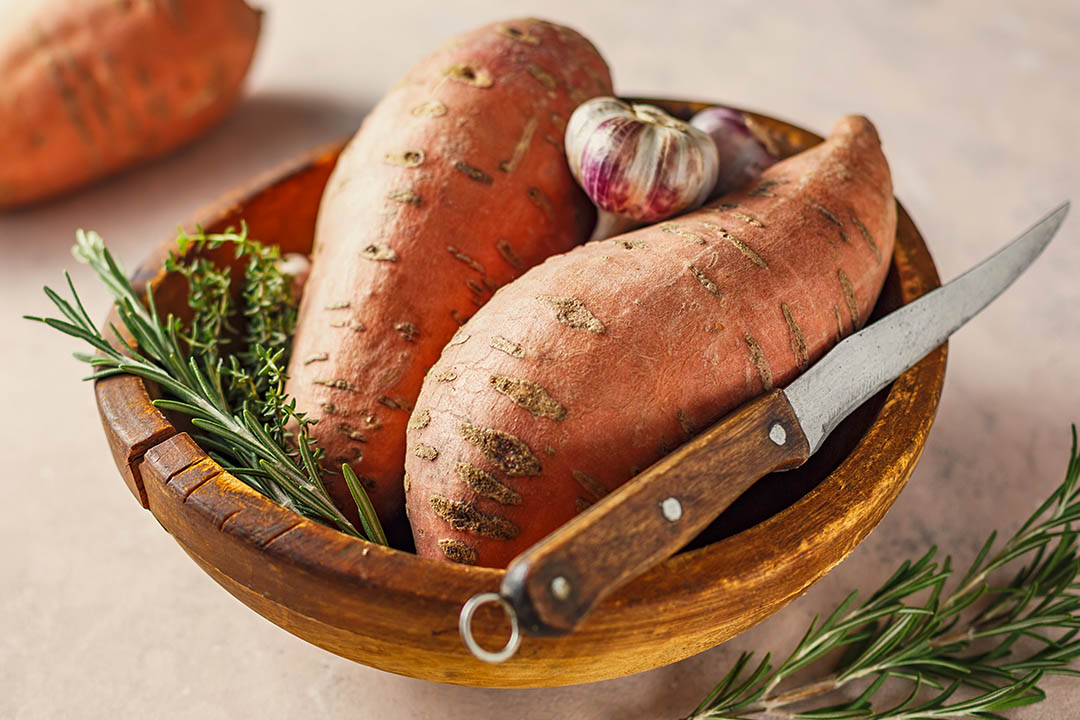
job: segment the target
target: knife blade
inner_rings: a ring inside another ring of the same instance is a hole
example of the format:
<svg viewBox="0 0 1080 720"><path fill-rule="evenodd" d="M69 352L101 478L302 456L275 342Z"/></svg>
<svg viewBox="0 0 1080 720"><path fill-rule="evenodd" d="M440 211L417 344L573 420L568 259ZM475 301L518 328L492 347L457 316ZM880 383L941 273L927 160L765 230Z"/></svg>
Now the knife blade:
<svg viewBox="0 0 1080 720"><path fill-rule="evenodd" d="M471 598L462 609L459 625L463 640L477 658L498 663L515 654L522 633L544 636L569 634L607 594L681 548L763 475L803 464L845 417L949 337L997 297L1035 260L1056 233L1070 208L1066 201L994 254L960 276L846 338L786 388L774 390L745 404L671 455L664 458L518 556L508 568L498 593L485 593ZM472 637L471 620L478 606L491 602L500 604L512 620L511 640L498 653L482 649Z"/></svg>
<svg viewBox="0 0 1080 720"><path fill-rule="evenodd" d="M790 384L784 391L809 442L811 455L817 451L825 439L847 415L934 349L1002 293L1041 253L1058 230L1070 207L1066 201L996 253L948 283L905 305L838 343L829 353Z"/></svg>

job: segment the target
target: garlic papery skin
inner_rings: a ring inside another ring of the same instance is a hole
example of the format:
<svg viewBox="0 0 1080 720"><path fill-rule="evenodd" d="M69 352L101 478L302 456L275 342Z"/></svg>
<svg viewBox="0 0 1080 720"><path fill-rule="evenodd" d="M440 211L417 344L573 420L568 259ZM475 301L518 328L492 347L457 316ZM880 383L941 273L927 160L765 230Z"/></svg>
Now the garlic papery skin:
<svg viewBox="0 0 1080 720"><path fill-rule="evenodd" d="M652 105L627 103L611 97L599 97L585 102L574 111L567 124L565 143L569 165L575 178L598 208L597 225L590 240L604 239L641 224L656 222L701 205L710 195L718 174L718 157L715 144L708 135Z"/></svg>
<svg viewBox="0 0 1080 720"><path fill-rule="evenodd" d="M749 127L744 114L740 111L725 107L715 106L703 110L694 115L690 122L692 126L708 134L716 145L719 161L719 175L710 197L721 196L740 189L757 179L765 169L778 160L768 149L765 144Z"/></svg>

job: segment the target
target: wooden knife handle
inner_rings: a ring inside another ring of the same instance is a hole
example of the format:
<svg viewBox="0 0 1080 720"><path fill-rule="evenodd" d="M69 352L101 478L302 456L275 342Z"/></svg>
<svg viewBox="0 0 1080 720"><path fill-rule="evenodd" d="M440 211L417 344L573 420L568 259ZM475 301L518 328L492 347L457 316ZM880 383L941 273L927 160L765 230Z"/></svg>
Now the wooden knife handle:
<svg viewBox="0 0 1080 720"><path fill-rule="evenodd" d="M533 635L563 635L571 632L604 596L683 547L758 479L773 471L797 466L809 458L809 444L784 393L777 389L746 404L673 453L669 455L515 558L508 568L499 594L513 606L523 631Z"/></svg>

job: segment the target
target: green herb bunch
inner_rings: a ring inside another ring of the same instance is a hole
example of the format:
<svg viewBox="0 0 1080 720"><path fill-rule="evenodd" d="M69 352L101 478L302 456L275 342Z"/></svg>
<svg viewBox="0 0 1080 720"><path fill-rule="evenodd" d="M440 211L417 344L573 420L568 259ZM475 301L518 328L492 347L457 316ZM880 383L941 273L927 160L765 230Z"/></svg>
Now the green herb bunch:
<svg viewBox="0 0 1080 720"><path fill-rule="evenodd" d="M165 396L152 402L159 409L187 414L200 434L196 439L225 468L263 494L298 513L351 534L386 545L385 535L368 497L348 465L341 467L362 520L362 533L334 506L323 484L322 454L308 434L312 421L296 409L294 400L285 394L287 354L297 315L290 290L292 279L280 270L278 250L249 239L244 227L239 233L180 235L178 250L167 262L167 269L185 275L189 285L188 301L194 316L187 327L175 316L160 317L149 283L144 303L96 233L79 231L73 255L92 267L114 297L117 314L131 342L114 326L110 326L115 345L103 336L86 311L68 275L64 274L72 297L71 303L46 286L45 293L66 319L28 317L88 343L97 353L75 353L75 357L95 368L88 381L128 373L158 384ZM186 259L189 249L218 248L227 243L235 245L237 258L247 258L239 308L230 295L230 273L201 258ZM237 352L227 352L235 341L241 345Z"/></svg>
<svg viewBox="0 0 1080 720"><path fill-rule="evenodd" d="M953 573L950 558L935 562L936 547L914 563L904 562L880 588L859 605L853 592L821 623L816 618L791 654L775 667L769 655L754 665L752 653L743 653L721 681L688 718L695 720L777 717L793 720L845 720L856 717L883 720L932 720L964 717L1001 719L1000 711L1040 702L1046 695L1037 685L1046 674L1080 676L1080 672L1067 666L1080 655L1080 592L1077 532L1070 527L1080 518L1080 458L1074 426L1072 451L1063 483L1008 541L995 551L996 533L991 534L972 564L951 592L945 588ZM839 704L799 711L790 709L859 681L869 683L856 698ZM794 674L837 654L839 658L828 674L796 687L780 688ZM883 688L907 685L904 698L883 708L879 699ZM1026 558L1025 562L1007 583L991 583L991 576Z"/></svg>
<svg viewBox="0 0 1080 720"><path fill-rule="evenodd" d="M188 281L188 303L193 315L187 330L181 333L192 356L207 366L218 366L222 359L228 361L220 365L227 398L234 407L248 406L265 422L272 437L280 444L289 446L286 425L291 422L304 431L311 424L304 414L295 412L283 392L285 377L282 369L287 365L297 318L297 303L292 290L292 277L282 271L280 250L275 246L266 246L249 238L245 224L239 233L206 234L201 230L190 236L182 231L178 236L177 248L166 261L166 271L181 273ZM201 253L226 244L234 245L236 259L245 261L239 307L234 302L230 290L232 283L230 266L219 267ZM239 343L239 349L232 353L224 352L228 346ZM312 451L318 463L323 459L321 451L316 449Z"/></svg>
<svg viewBox="0 0 1080 720"><path fill-rule="evenodd" d="M190 330L184 335L196 357L203 356L211 362L216 361L221 348L229 344L238 331L236 327L238 319L242 328L241 349L229 358L239 368L249 372L253 385L240 390L249 396L256 396L265 392L268 382L257 372L263 361L259 358L264 352L273 355L281 354L280 364L287 365L291 341L297 321L297 304L292 292L292 277L282 271L280 248L267 246L249 238L245 224L238 233L230 232L208 235L200 229L194 236L179 232L176 249L166 261L166 270L184 275L189 283L189 305L193 312ZM226 244L234 245L236 259L246 259L239 307L235 307L231 295L231 267L218 268L207 258L194 252L216 249Z"/></svg>

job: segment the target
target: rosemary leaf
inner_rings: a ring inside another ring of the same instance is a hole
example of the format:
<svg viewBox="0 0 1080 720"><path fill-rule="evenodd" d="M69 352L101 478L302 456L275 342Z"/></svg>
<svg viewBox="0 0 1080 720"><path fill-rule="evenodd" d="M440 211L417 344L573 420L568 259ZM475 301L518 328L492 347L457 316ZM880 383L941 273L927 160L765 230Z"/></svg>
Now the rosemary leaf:
<svg viewBox="0 0 1080 720"><path fill-rule="evenodd" d="M374 509L356 474L348 464L344 463L342 467L342 472L348 488L356 504L361 510L361 521L368 537L381 544L388 545L387 540L382 528L377 525L369 526L366 518L375 516Z"/></svg>

